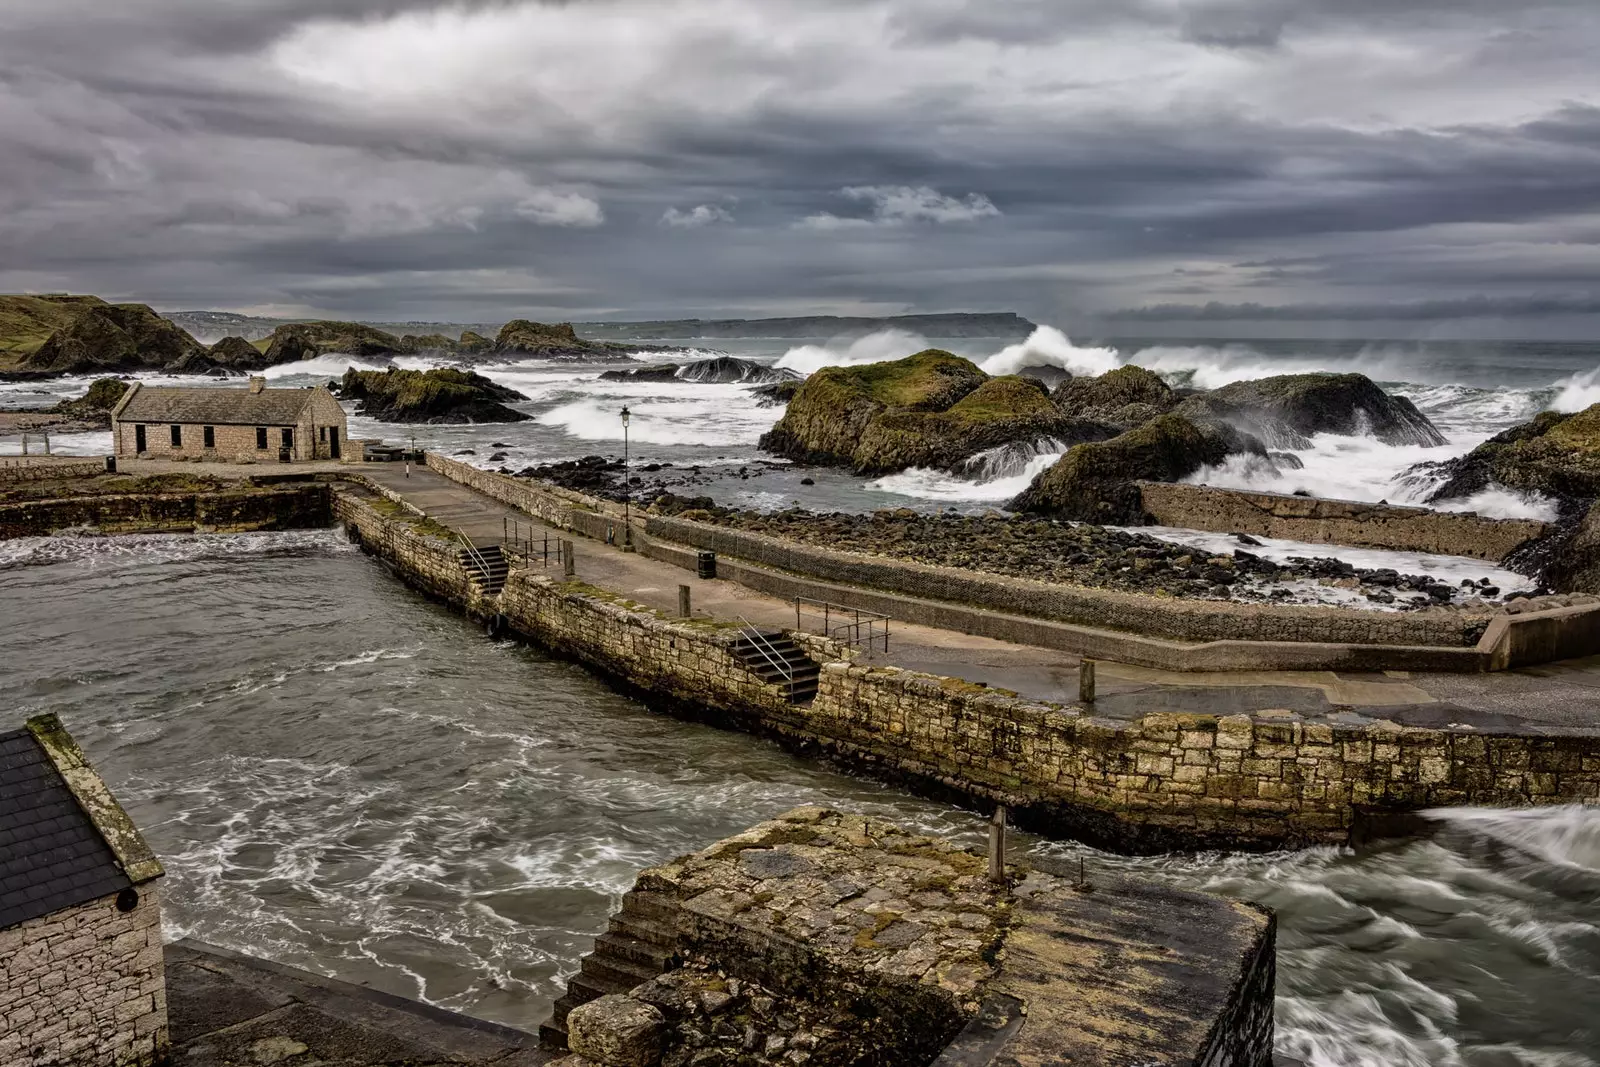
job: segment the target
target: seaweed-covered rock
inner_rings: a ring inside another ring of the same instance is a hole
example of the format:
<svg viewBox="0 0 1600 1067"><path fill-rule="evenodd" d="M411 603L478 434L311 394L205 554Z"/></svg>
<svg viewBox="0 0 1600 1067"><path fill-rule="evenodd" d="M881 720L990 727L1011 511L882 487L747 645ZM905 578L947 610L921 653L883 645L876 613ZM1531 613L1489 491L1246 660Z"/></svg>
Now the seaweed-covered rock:
<svg viewBox="0 0 1600 1067"><path fill-rule="evenodd" d="M1266 451L1260 440L1221 424L1201 424L1174 413L1164 415L1107 441L1076 445L1039 477L1010 505L1016 510L1096 523L1135 524L1145 521L1137 481L1178 481L1206 465L1220 464L1230 454L1249 453L1265 457Z"/></svg>
<svg viewBox="0 0 1600 1067"><path fill-rule="evenodd" d="M1496 484L1515 490L1545 494L1571 504L1600 497L1600 404L1577 413L1543 412L1528 422L1498 434L1463 457L1416 471L1444 479L1430 497L1430 502L1468 497Z"/></svg>
<svg viewBox="0 0 1600 1067"><path fill-rule="evenodd" d="M205 354L204 347L187 333L143 304L84 303L70 305L75 313L71 321L53 331L39 348L21 362L22 369L62 373L90 373L100 370L131 370L163 367L187 357Z"/></svg>
<svg viewBox="0 0 1600 1067"><path fill-rule="evenodd" d="M1407 399L1389 395L1362 374L1307 373L1238 382L1184 400L1173 410L1192 420L1224 422L1264 439L1272 448L1308 448L1310 435L1319 433L1370 436L1391 445L1439 446L1447 443L1441 432Z"/></svg>
<svg viewBox="0 0 1600 1067"><path fill-rule="evenodd" d="M330 354L384 358L407 352L405 344L394 335L360 323L332 321L319 321L284 325L274 330L265 352L266 366L303 361Z"/></svg>
<svg viewBox="0 0 1600 1067"><path fill-rule="evenodd" d="M754 361L730 356L720 356L683 364L677 363L653 364L638 368L607 371L600 375L601 380L654 382L681 381L709 384L773 384L789 381L798 381L801 376L793 371L771 367Z"/></svg>
<svg viewBox="0 0 1600 1067"><path fill-rule="evenodd" d="M530 416L505 406L504 401L527 400L525 396L471 372L456 369L361 371L350 368L341 382L341 398L359 402L361 414L386 422L444 424L513 422L526 421Z"/></svg>
<svg viewBox="0 0 1600 1067"><path fill-rule="evenodd" d="M1054 402L1063 412L1076 417L1103 422L1125 429L1139 425L1171 409L1179 401L1171 387L1157 375L1145 368L1131 365L1115 369L1097 377L1071 379L1058 386L1053 396Z"/></svg>

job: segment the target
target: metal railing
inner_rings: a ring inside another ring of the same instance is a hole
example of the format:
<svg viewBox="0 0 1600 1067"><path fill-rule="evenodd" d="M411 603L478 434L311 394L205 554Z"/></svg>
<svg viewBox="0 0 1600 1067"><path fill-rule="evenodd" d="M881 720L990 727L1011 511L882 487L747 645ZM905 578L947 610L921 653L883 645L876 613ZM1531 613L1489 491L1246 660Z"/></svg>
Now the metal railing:
<svg viewBox="0 0 1600 1067"><path fill-rule="evenodd" d="M796 680L794 668L783 656L781 652L756 626L743 616L739 614L738 619L744 624L741 633L766 662L776 669L784 679L790 700L793 701L796 691Z"/></svg>
<svg viewBox="0 0 1600 1067"><path fill-rule="evenodd" d="M883 652L889 652L889 624L892 618L888 615L810 598L800 597L795 599L796 629L806 632L816 632L851 646L870 650L880 645ZM809 626L806 621L809 617L812 621ZM820 625L820 630L811 628Z"/></svg>
<svg viewBox="0 0 1600 1067"><path fill-rule="evenodd" d="M505 515L503 519L502 551L509 557L517 557L526 561L530 567L537 560L543 568L548 569L551 556L551 540L548 527L523 522ZM560 538L555 543L559 560ZM537 539L533 536L537 530L542 536Z"/></svg>
<svg viewBox="0 0 1600 1067"><path fill-rule="evenodd" d="M486 558L470 539L458 527L456 533L470 559L477 568L485 585L490 581L490 567Z"/></svg>

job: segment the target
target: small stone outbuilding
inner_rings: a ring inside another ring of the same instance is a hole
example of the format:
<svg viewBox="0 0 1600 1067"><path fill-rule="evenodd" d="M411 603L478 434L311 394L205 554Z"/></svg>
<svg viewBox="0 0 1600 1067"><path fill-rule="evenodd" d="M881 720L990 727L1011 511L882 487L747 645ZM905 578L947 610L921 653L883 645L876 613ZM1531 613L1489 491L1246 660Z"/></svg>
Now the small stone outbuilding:
<svg viewBox="0 0 1600 1067"><path fill-rule="evenodd" d="M24 728L0 732L0 1063L10 1067L89 1065L148 1067L165 1059L169 1045L161 927L157 881L164 871L136 828L54 715L31 718Z"/></svg>
<svg viewBox="0 0 1600 1067"><path fill-rule="evenodd" d="M210 387L160 387L134 383L111 413L116 456L162 459L188 459L224 462L284 462L341 459L348 439L346 413L326 387L267 389L265 379L256 377L244 388Z"/></svg>

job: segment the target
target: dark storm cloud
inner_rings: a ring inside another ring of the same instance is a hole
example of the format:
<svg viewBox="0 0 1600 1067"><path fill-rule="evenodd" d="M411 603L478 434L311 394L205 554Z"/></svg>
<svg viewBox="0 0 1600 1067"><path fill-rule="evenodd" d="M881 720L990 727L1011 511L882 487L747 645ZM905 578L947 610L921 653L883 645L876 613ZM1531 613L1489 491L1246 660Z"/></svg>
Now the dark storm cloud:
<svg viewBox="0 0 1600 1067"><path fill-rule="evenodd" d="M1342 308L1355 320L1393 301L1402 319L1478 315L1483 306L1580 308L1583 299L1539 295L1590 291L1600 212L1600 114L1590 58L1600 43L1600 15L1588 1L1538 0L1511 8L1484 0L711 0L445 3L441 0L140 0L11 0L0 58L0 290L73 288L185 306L276 307L355 315L477 319L517 313L642 315L877 308L1012 307L1045 319L1131 307L1135 316L1196 317L1196 307L1246 306L1264 320Z"/></svg>

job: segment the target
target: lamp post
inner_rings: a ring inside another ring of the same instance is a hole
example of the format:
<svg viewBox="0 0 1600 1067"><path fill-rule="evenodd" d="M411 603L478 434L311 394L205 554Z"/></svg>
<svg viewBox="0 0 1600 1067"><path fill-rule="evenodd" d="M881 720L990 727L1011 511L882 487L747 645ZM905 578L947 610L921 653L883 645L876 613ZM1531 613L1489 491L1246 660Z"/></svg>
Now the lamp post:
<svg viewBox="0 0 1600 1067"><path fill-rule="evenodd" d="M624 483L625 525L622 550L630 553L634 548L631 537L631 484L629 476L629 442L628 429L631 417L628 407L623 406L620 415L624 432Z"/></svg>

